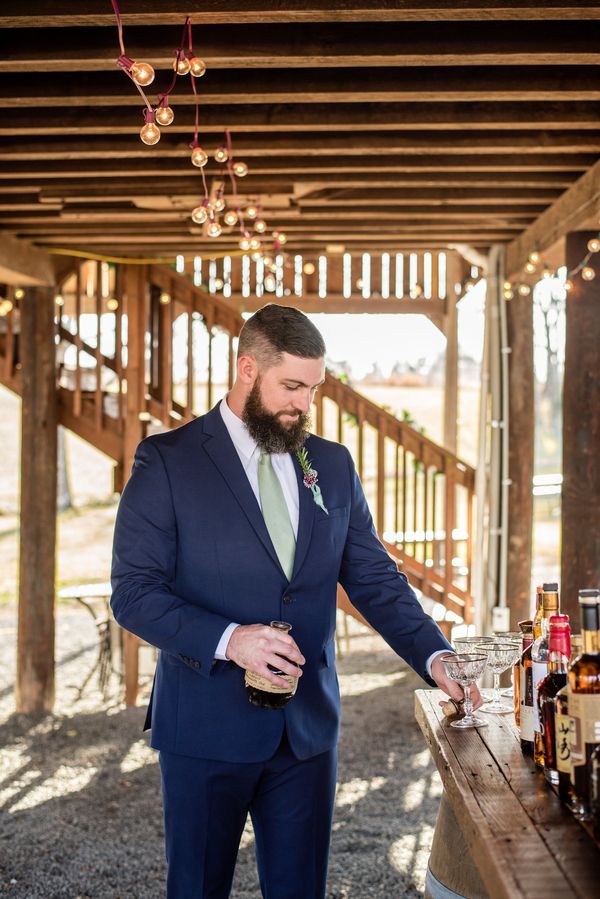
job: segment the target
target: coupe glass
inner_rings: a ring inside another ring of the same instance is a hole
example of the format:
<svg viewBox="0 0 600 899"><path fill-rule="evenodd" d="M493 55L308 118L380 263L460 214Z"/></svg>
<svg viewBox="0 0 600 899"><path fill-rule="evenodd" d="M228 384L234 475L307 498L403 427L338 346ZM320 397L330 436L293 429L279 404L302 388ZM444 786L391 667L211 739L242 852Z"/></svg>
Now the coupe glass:
<svg viewBox="0 0 600 899"><path fill-rule="evenodd" d="M452 642L457 653L470 653L478 651L477 646L482 643L490 642L494 642L495 637L479 636L467 636L460 638L455 638ZM480 694L484 703L488 703L492 701L492 695L490 690L480 689Z"/></svg>
<svg viewBox="0 0 600 899"><path fill-rule="evenodd" d="M494 637L495 642L503 642L515 644L517 654L511 669L511 686L502 690L501 691L500 696L514 698L514 665L521 654L522 650L522 632L507 632L499 634Z"/></svg>
<svg viewBox="0 0 600 899"><path fill-rule="evenodd" d="M487 654L479 653L466 653L448 654L441 657L448 677L455 681L462 686L464 693L464 717L451 723L451 727L462 728L474 728L487 726L487 722L473 713L473 706L470 693L472 684L482 675L487 663Z"/></svg>
<svg viewBox="0 0 600 899"><path fill-rule="evenodd" d="M514 664L518 648L515 643L503 642L487 642L478 644L478 650L487 655L488 665L494 676L493 701L481 710L488 714L506 714L513 713L514 708L503 705L500 695L499 680L502 673Z"/></svg>

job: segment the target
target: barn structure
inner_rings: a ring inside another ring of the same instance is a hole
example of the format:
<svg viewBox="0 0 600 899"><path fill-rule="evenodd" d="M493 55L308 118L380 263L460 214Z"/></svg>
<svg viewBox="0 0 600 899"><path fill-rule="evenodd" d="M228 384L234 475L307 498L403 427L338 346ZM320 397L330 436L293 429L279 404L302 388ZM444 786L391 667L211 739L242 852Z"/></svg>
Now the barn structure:
<svg viewBox="0 0 600 899"><path fill-rule="evenodd" d="M0 382L22 397L22 480L17 709L28 712L53 707L57 425L64 425L114 459L116 488L127 478L136 444L153 429L174 427L209 409L233 381L235 342L244 314L271 300L314 312L425 314L446 336L444 439L440 446L330 375L315 405L316 431L347 443L363 476L379 533L420 591L466 621L487 624L492 606L509 605L513 625L530 610L534 393L533 375L532 285L544 275L566 265L572 283L567 302L562 521L562 588L565 610L574 613L577 589L599 581L598 535L600 416L598 265L594 249L600 214L600 8L594 2L490 3L411 0L331 4L316 0L191 2L121 0L122 47L111 2L4 1L0 13L2 115L0 127ZM457 303L474 280L487 281L487 335L481 434L486 451L477 472L456 455L457 387ZM131 76L133 62L148 62L157 71L145 104ZM205 62L205 75L174 74L191 57ZM160 141L148 146L139 139L141 127L160 126ZM189 158L200 147L209 159L199 168Z"/></svg>

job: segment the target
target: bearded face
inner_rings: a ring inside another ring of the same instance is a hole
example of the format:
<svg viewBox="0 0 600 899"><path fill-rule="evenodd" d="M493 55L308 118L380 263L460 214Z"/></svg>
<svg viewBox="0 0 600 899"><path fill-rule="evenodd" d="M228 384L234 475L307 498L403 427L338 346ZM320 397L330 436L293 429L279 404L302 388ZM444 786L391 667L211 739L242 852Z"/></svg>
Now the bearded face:
<svg viewBox="0 0 600 899"><path fill-rule="evenodd" d="M272 412L266 407L262 390L262 379L258 375L246 400L242 415L243 420L247 427L249 433L263 452L272 453L292 453L300 449L308 436L311 422L309 414L293 407L293 403L287 408Z"/></svg>

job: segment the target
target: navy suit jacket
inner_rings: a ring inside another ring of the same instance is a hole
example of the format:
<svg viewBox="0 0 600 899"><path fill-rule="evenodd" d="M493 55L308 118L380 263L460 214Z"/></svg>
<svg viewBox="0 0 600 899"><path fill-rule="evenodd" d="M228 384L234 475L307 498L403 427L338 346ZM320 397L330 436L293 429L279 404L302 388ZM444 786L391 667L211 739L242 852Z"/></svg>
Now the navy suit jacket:
<svg viewBox="0 0 600 899"><path fill-rule="evenodd" d="M301 468L294 456L299 486L300 513L295 562L291 582L282 570L251 487L217 406L204 416L174 430L145 439L137 449L133 470L122 496L116 521L112 575L112 609L119 624L160 649L148 719L154 748L178 754L236 762L262 761L275 753L285 725L291 747L298 758L306 758L333 748L338 738L340 702L335 663L336 590L339 580L353 604L396 651L428 682L425 665L432 652L451 648L434 622L423 611L407 581L379 541L352 459L345 446L311 435L305 445L318 477L328 515L315 504L311 490L303 485ZM248 703L242 669L232 662L213 660L223 630L232 620L241 624L268 623L273 619L290 621L294 638L306 660L296 694L283 711L262 710Z"/></svg>

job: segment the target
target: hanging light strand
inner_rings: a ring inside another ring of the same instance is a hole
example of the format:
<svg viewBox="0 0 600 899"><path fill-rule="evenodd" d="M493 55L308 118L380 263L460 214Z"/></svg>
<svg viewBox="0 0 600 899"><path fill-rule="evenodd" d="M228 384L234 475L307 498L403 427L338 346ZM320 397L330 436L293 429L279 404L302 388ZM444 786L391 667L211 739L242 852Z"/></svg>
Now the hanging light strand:
<svg viewBox="0 0 600 899"><path fill-rule="evenodd" d="M596 269L588 264L594 255L600 251L600 231L587 242L587 252L580 262L572 268L567 270L567 276L564 282L564 287L567 292L574 288L573 278L580 274L584 281L592 281L596 276ZM504 284L504 295L506 299L512 299L516 290L522 297L531 294L531 285L524 281L511 282L507 280ZM527 262L524 267L525 274L532 275L538 273L538 265L540 261L540 252L535 248L529 253ZM557 273L545 265L541 273L543 278L554 278L558 277Z"/></svg>

